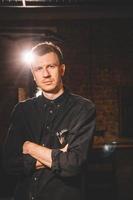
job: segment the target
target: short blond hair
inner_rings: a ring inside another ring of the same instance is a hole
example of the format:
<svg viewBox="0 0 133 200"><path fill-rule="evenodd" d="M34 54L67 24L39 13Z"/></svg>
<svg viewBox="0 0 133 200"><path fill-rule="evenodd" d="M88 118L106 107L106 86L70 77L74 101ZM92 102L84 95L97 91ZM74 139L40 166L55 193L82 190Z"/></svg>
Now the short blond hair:
<svg viewBox="0 0 133 200"><path fill-rule="evenodd" d="M31 51L32 54L33 52L33 54L41 56L51 52L55 53L58 57L60 64L63 64L63 54L59 46L58 46L51 42L47 41L40 43L33 47Z"/></svg>

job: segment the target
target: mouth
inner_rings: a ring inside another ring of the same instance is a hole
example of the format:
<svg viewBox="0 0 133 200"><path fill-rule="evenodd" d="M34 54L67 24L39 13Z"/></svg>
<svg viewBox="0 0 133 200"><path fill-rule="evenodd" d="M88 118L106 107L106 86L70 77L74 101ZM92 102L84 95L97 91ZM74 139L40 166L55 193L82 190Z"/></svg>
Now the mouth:
<svg viewBox="0 0 133 200"><path fill-rule="evenodd" d="M42 81L42 83L48 85L52 84L52 81Z"/></svg>

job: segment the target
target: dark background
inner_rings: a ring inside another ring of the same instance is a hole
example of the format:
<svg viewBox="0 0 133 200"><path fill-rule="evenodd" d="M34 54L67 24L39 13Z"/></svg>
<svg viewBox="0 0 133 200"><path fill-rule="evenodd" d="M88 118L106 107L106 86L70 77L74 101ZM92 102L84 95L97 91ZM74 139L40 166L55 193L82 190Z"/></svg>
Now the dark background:
<svg viewBox="0 0 133 200"><path fill-rule="evenodd" d="M49 38L53 40L58 40L58 44L63 48L64 56L66 67L66 75L64 79L65 84L74 92L91 99L96 104L97 114L97 130L94 142L94 150L90 166L88 170L89 180L89 188L92 200L97 199L101 197L110 199L133 200L132 186L133 180L132 173L133 169L132 164L133 160L132 155L133 123L133 28L133 7L131 1L103 1L99 0L83 1L74 1L26 1L26 7L23 6L22 1L1 1L0 4L0 94L0 145L2 145L7 132L11 111L14 105L21 99L20 96L28 97L33 95L34 88L34 84L29 70L21 60L20 56L22 51L30 48L39 41ZM11 196L14 178L9 177L2 173L1 178L1 196ZM112 153L107 156L102 152L103 144L112 141L117 141L117 145Z"/></svg>

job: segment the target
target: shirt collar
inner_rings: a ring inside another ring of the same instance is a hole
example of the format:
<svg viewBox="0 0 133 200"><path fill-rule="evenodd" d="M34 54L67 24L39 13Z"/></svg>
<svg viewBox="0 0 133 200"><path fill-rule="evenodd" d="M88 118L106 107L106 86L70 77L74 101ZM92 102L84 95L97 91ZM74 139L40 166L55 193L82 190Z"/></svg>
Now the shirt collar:
<svg viewBox="0 0 133 200"><path fill-rule="evenodd" d="M66 88L64 88L64 91L60 96L53 100L51 100L47 98L43 95L43 94L42 92L41 98L43 102L43 104L47 105L52 104L60 105L66 100L69 95L69 90Z"/></svg>

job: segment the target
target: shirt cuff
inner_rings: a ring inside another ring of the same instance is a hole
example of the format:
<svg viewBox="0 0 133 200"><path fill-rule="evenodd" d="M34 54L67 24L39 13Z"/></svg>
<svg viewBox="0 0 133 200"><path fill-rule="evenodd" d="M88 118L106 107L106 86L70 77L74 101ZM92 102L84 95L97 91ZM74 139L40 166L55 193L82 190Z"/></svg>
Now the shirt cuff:
<svg viewBox="0 0 133 200"><path fill-rule="evenodd" d="M27 175L32 173L35 169L36 159L35 159L29 155L25 154L23 155L24 169L24 173Z"/></svg>
<svg viewBox="0 0 133 200"><path fill-rule="evenodd" d="M51 166L52 171L57 172L55 173L59 173L61 169L60 167L59 156L60 158L60 153L61 153L63 152L59 149L53 149L52 152L51 157L52 155L52 168Z"/></svg>

